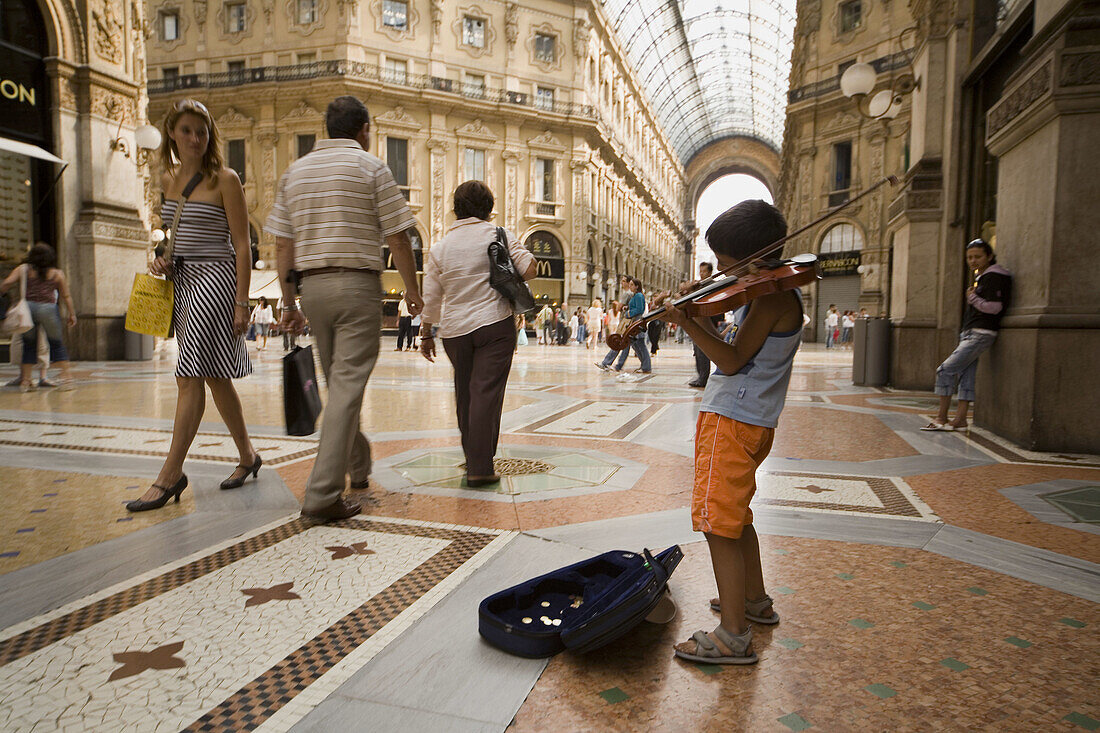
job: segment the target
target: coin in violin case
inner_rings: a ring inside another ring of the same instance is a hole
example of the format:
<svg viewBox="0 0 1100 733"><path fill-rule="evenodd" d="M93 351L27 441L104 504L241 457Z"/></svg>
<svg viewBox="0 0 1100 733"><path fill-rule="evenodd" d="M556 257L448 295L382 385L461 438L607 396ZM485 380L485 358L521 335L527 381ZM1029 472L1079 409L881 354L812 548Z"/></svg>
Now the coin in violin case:
<svg viewBox="0 0 1100 733"><path fill-rule="evenodd" d="M647 548L640 553L621 550L611 551L534 578L486 597L479 605L479 634L491 644L511 654L529 658L546 658L568 649L583 653L603 646L622 636L646 619L663 600L666 605L667 580L683 557L679 546L673 546L654 556Z"/></svg>

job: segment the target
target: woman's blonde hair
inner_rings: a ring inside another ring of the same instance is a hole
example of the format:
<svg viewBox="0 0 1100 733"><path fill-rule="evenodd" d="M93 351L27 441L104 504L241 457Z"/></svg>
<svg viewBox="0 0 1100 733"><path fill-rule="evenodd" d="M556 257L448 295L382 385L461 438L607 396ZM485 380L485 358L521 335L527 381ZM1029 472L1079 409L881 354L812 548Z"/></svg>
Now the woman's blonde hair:
<svg viewBox="0 0 1100 733"><path fill-rule="evenodd" d="M224 166L221 150L220 140L214 120L206 106L195 99L182 99L173 104L166 115L162 127L162 144L159 152L164 171L173 171L179 164L180 158L175 141L170 137L169 132L173 131L180 117L184 114L191 114L200 118L205 122L209 133L208 144L200 165L200 171L205 179L210 179L210 186L215 187L218 174Z"/></svg>

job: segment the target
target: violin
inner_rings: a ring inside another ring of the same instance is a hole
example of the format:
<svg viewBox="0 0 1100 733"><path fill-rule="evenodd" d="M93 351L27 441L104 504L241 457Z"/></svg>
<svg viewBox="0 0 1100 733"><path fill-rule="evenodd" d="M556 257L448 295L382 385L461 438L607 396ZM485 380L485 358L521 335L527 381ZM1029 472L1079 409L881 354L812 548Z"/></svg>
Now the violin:
<svg viewBox="0 0 1100 733"><path fill-rule="evenodd" d="M817 219L747 257L744 261L720 271L697 283L692 291L662 304L631 320L624 319L617 333L608 334L606 341L610 349L621 350L628 347L630 339L637 335L651 321L657 319L671 307L682 308L690 318L714 316L736 309L761 296L795 289L821 278L817 256L812 254L802 254L786 260L764 260L758 259L780 248L783 244L835 215L887 183L898 185L896 176L889 176Z"/></svg>

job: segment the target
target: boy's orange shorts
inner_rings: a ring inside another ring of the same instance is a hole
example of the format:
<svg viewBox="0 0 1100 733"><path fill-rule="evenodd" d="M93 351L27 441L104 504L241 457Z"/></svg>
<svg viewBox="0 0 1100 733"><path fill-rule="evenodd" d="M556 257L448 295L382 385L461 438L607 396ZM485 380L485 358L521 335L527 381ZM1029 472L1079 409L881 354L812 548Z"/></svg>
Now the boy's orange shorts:
<svg viewBox="0 0 1100 733"><path fill-rule="evenodd" d="M744 527L752 523L753 516L749 504L756 490L755 472L770 452L774 435L774 429L743 423L715 413L700 412L698 417L695 447L695 477L691 511L694 530L736 539L740 538Z"/></svg>

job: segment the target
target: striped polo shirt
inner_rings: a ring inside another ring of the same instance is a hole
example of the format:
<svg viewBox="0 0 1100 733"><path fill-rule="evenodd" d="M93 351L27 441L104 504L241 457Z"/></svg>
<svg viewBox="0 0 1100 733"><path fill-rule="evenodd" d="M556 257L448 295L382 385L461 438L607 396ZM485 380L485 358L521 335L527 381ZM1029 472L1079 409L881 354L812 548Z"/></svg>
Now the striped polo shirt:
<svg viewBox="0 0 1100 733"><path fill-rule="evenodd" d="M264 228L270 235L292 239L295 245L295 269L302 271L324 267L343 267L381 271L384 267L382 246L385 238L414 227L415 220L387 165L351 139L329 139L317 142L312 152L292 164L281 178L273 207Z"/></svg>

